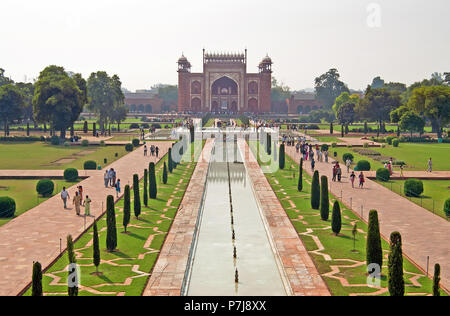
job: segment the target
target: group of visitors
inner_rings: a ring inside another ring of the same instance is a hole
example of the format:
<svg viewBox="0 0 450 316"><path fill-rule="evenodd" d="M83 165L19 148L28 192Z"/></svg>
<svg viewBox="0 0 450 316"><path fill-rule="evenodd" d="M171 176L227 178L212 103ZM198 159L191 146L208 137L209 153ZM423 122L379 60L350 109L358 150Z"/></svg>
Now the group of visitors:
<svg viewBox="0 0 450 316"><path fill-rule="evenodd" d="M116 171L112 168L110 169L105 171L104 178L104 180L105 188L111 187L116 189L116 195L118 198L121 192L121 183L120 179L117 179L117 175Z"/></svg>
<svg viewBox="0 0 450 316"><path fill-rule="evenodd" d="M83 202L83 188L82 186L78 186L74 196L72 202L75 208L77 216L81 216L81 206L84 206L85 212L84 216L91 216L90 212L90 208L92 200L90 199L88 195L86 197ZM66 187L63 187L63 189L61 193L61 198L64 204L64 209L67 209L67 202L70 198L69 192L66 189Z"/></svg>
<svg viewBox="0 0 450 316"><path fill-rule="evenodd" d="M150 147L150 156L158 158L160 150L158 146L152 145ZM147 156L148 154L148 148L146 144L144 146L144 156Z"/></svg>

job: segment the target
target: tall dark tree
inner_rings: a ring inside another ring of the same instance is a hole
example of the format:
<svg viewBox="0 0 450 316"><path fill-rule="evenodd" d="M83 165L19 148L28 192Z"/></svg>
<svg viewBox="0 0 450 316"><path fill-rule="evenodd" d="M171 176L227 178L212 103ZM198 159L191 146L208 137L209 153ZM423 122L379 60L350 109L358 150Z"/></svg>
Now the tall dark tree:
<svg viewBox="0 0 450 316"><path fill-rule="evenodd" d="M86 121L85 120L83 128L83 131L86 135L88 132L88 122Z"/></svg>
<svg viewBox="0 0 450 316"><path fill-rule="evenodd" d="M388 285L390 296L404 296L405 288L404 280L403 275L403 265L402 244L402 240L400 232L392 232L390 240L390 251L388 263L389 271Z"/></svg>
<svg viewBox="0 0 450 316"><path fill-rule="evenodd" d="M169 148L168 155L168 168L170 173L173 173L173 165L172 154L172 150L173 149Z"/></svg>
<svg viewBox="0 0 450 316"><path fill-rule="evenodd" d="M286 169L285 168L285 144L281 144L280 147L279 152L280 150L279 157L279 168L282 170Z"/></svg>
<svg viewBox="0 0 450 316"><path fill-rule="evenodd" d="M139 182L139 178L137 174L136 173L133 177L133 182L134 200L134 213L137 219L138 219L140 214L141 214L141 204L140 197Z"/></svg>
<svg viewBox="0 0 450 316"><path fill-rule="evenodd" d="M101 262L100 250L99 239L97 224L97 222L94 222L93 231L93 263L96 268L96 273L98 273L98 268Z"/></svg>
<svg viewBox="0 0 450 316"><path fill-rule="evenodd" d="M320 187L319 172L317 171L315 171L313 176L311 190L311 205L312 209L319 210L320 204Z"/></svg>
<svg viewBox="0 0 450 316"><path fill-rule="evenodd" d="M300 159L299 172L298 189L298 190L300 193L303 189L303 158Z"/></svg>
<svg viewBox="0 0 450 316"><path fill-rule="evenodd" d="M269 156L272 154L272 138L270 133L267 133L267 140L266 147L266 151Z"/></svg>
<svg viewBox="0 0 450 316"><path fill-rule="evenodd" d="M131 212L130 193L130 186L128 185L125 186L124 195L124 208L123 213L124 211L123 220L123 225L125 230L125 234L127 231L127 226L128 226L130 222Z"/></svg>
<svg viewBox="0 0 450 316"><path fill-rule="evenodd" d="M0 86L0 119L3 123L5 136L8 136L8 126L11 121L20 119L24 113L25 107L25 97L22 92L19 88L12 84L8 84L6 85Z"/></svg>
<svg viewBox="0 0 450 316"><path fill-rule="evenodd" d="M143 202L146 207L148 207L148 175L148 171L146 168L144 171L144 189L143 198Z"/></svg>
<svg viewBox="0 0 450 316"><path fill-rule="evenodd" d="M367 265L378 264L381 269L382 266L383 256L381 240L380 232L379 227L378 214L376 210L371 210L369 214L368 233L367 237L366 256Z"/></svg>
<svg viewBox="0 0 450 316"><path fill-rule="evenodd" d="M25 102L23 116L24 119L29 121L33 121L34 123L34 127L37 128L37 126L33 116L33 102L32 102L34 94L34 84L32 83L16 83L15 85L20 89L24 97Z"/></svg>
<svg viewBox="0 0 450 316"><path fill-rule="evenodd" d="M349 90L345 83L339 80L340 79L340 75L337 69L330 69L328 72L315 79L315 88L318 99L321 100L324 105L326 109L331 109L337 97L341 95L344 92L349 92Z"/></svg>
<svg viewBox="0 0 450 316"><path fill-rule="evenodd" d="M341 211L340 206L338 201L335 201L334 206L333 204L332 221L332 231L338 236L341 230L342 226L341 215Z"/></svg>
<svg viewBox="0 0 450 316"><path fill-rule="evenodd" d="M439 264L435 264L434 274L433 281L433 296L440 296L440 272L441 268Z"/></svg>
<svg viewBox="0 0 450 316"><path fill-rule="evenodd" d="M78 286L79 276L73 276L73 274L78 274L77 268L75 266L77 261L75 256L74 249L74 245L73 240L71 235L67 235L67 249L68 259L70 267L68 274L69 275L68 284L69 285L68 290L68 296L78 296L78 290L79 290Z"/></svg>
<svg viewBox="0 0 450 316"><path fill-rule="evenodd" d="M152 161L149 166L149 195L150 199L156 199L157 197L157 187L156 176L155 165Z"/></svg>
<svg viewBox="0 0 450 316"><path fill-rule="evenodd" d="M97 133L96 123L94 121L93 126L93 136L95 137Z"/></svg>
<svg viewBox="0 0 450 316"><path fill-rule="evenodd" d="M116 217L114 203L114 198L111 194L107 198L107 228L106 247L109 252L113 252L117 247L117 236L116 221Z"/></svg>
<svg viewBox="0 0 450 316"><path fill-rule="evenodd" d="M321 197L320 209L321 219L326 222L329 218L329 203L328 184L328 180L327 176L322 176L321 179L321 193L320 197Z"/></svg>
<svg viewBox="0 0 450 316"><path fill-rule="evenodd" d="M36 261L33 265L32 284L32 296L43 296L42 277L42 267L40 263Z"/></svg>
<svg viewBox="0 0 450 316"><path fill-rule="evenodd" d="M163 175L163 184L167 184L168 180L168 174L166 162L164 162Z"/></svg>
<svg viewBox="0 0 450 316"><path fill-rule="evenodd" d="M330 124L330 134L333 135L334 133L334 127L332 121Z"/></svg>
<svg viewBox="0 0 450 316"><path fill-rule="evenodd" d="M14 83L11 79L5 76L5 70L1 68L0 69L0 86L1 86Z"/></svg>

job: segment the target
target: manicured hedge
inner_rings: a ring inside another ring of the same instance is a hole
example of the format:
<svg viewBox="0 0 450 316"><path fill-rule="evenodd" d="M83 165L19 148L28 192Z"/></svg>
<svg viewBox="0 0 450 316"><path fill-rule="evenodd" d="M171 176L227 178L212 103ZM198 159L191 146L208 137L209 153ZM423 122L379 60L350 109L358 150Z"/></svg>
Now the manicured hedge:
<svg viewBox="0 0 450 316"><path fill-rule="evenodd" d="M78 175L78 170L74 168L69 168L64 171L64 179L69 182L76 182L78 178L79 174Z"/></svg>
<svg viewBox="0 0 450 316"><path fill-rule="evenodd" d="M371 166L369 162L365 160L362 160L358 162L356 167L355 170L358 171L369 171L371 170Z"/></svg>
<svg viewBox="0 0 450 316"><path fill-rule="evenodd" d="M449 216L450 218L450 198L448 199L447 199L444 205L444 212L448 218Z"/></svg>
<svg viewBox="0 0 450 316"><path fill-rule="evenodd" d="M377 170L376 175L377 180L384 182L388 182L390 179L390 173L388 169L384 168L381 168Z"/></svg>
<svg viewBox="0 0 450 316"><path fill-rule="evenodd" d="M393 140L396 138L393 136L389 136L387 137L386 138L386 142L390 145L394 144L393 143Z"/></svg>
<svg viewBox="0 0 450 316"><path fill-rule="evenodd" d="M96 170L97 168L97 163L94 161L86 161L84 164L84 170Z"/></svg>
<svg viewBox="0 0 450 316"><path fill-rule="evenodd" d="M0 218L9 218L14 217L14 214L16 209L16 205L15 200L9 197L5 196L4 197L0 197Z"/></svg>
<svg viewBox="0 0 450 316"><path fill-rule="evenodd" d="M139 129L140 128L139 124L135 123L131 123L133 124L130 124L130 129Z"/></svg>
<svg viewBox="0 0 450 316"><path fill-rule="evenodd" d="M43 196L43 197L47 197L52 195L54 191L55 186L53 182L54 181L52 181L48 179L44 179L37 182L36 189L37 193Z"/></svg>
<svg viewBox="0 0 450 316"><path fill-rule="evenodd" d="M138 147L140 144L140 140L138 139L134 139L133 138L132 143L134 147Z"/></svg>
<svg viewBox="0 0 450 316"><path fill-rule="evenodd" d="M81 144L83 147L87 147L89 145L89 141L87 140L83 140Z"/></svg>
<svg viewBox="0 0 450 316"><path fill-rule="evenodd" d="M0 137L0 141L3 142L30 142L45 141L45 137L43 141L42 137L26 137L15 136L11 137Z"/></svg>
<svg viewBox="0 0 450 316"><path fill-rule="evenodd" d="M125 146L125 150L128 152L132 152L134 148L133 144L126 144Z"/></svg>
<svg viewBox="0 0 450 316"><path fill-rule="evenodd" d="M399 147L400 142L399 139L394 139L392 142L393 147Z"/></svg>
<svg viewBox="0 0 450 316"><path fill-rule="evenodd" d="M405 182L404 187L404 191L406 196L411 197L418 197L422 194L424 190L423 183L421 180L413 179L409 179Z"/></svg>
<svg viewBox="0 0 450 316"><path fill-rule="evenodd" d="M353 163L354 157L351 153L345 153L343 156L343 160L345 164L348 158L349 159L350 159Z"/></svg>

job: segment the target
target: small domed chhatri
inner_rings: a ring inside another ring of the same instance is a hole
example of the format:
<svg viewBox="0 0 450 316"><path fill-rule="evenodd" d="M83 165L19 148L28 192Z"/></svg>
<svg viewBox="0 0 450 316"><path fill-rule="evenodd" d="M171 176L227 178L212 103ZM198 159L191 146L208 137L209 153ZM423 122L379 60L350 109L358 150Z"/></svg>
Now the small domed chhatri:
<svg viewBox="0 0 450 316"><path fill-rule="evenodd" d="M271 58L267 55L266 56L262 61L262 63L271 63L272 64L273 63Z"/></svg>

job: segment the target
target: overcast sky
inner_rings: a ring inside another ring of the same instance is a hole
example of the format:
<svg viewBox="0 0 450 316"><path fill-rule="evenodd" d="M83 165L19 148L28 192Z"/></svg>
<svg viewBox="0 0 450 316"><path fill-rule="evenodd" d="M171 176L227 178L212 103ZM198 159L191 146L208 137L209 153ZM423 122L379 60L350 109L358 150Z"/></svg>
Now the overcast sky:
<svg viewBox="0 0 450 316"><path fill-rule="evenodd" d="M176 62L183 52L193 65L193 71L202 72L202 48L212 51L243 51L247 46L249 54L249 71L257 71L258 62L268 53L274 61L274 76L293 89L314 87L314 78L332 68L337 68L345 82L353 89L363 89L376 76L380 75L387 81L413 82L430 77L433 72L450 71L450 0L444 0L269 0L78 0L0 0L0 65L14 81L36 78L41 70L51 64L63 66L68 70L81 73L87 78L92 71L103 70L120 76L125 87L131 90L148 88L157 83L177 83Z"/></svg>

